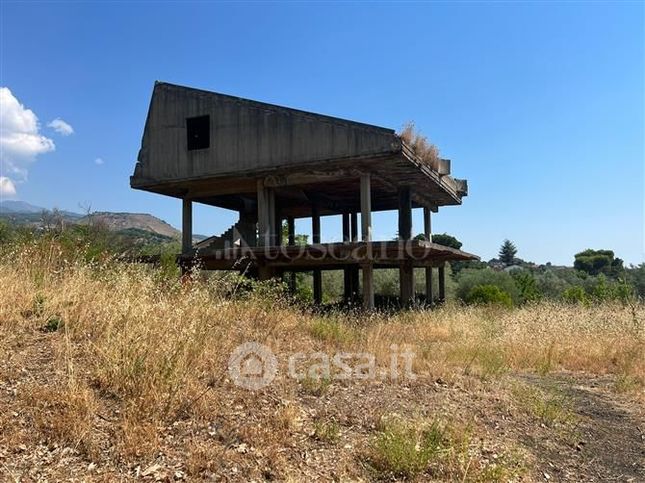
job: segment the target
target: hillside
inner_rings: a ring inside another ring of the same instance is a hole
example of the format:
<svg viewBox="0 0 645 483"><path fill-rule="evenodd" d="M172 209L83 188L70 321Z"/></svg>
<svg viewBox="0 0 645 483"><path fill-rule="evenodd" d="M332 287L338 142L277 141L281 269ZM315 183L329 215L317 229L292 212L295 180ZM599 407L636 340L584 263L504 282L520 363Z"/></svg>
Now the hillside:
<svg viewBox="0 0 645 483"><path fill-rule="evenodd" d="M178 241L181 237L181 231L159 218L146 213L108 212L95 212L89 215L56 209L52 210L23 201L13 200L2 200L0 204L0 219L14 225L29 227L37 229L58 224L62 221L65 225L96 223L101 225L112 231L121 232L127 236L135 235L139 238L145 238L151 242L163 243L173 240ZM206 236L194 234L194 241L203 240Z"/></svg>
<svg viewBox="0 0 645 483"><path fill-rule="evenodd" d="M41 212L46 209L23 201L15 200L2 200L0 203L0 213L39 213Z"/></svg>
<svg viewBox="0 0 645 483"><path fill-rule="evenodd" d="M170 238L177 239L181 238L181 232L166 222L152 215L144 213L130 213L96 212L80 219L78 223L86 224L91 222L101 224L114 231L118 231L134 229L150 232Z"/></svg>

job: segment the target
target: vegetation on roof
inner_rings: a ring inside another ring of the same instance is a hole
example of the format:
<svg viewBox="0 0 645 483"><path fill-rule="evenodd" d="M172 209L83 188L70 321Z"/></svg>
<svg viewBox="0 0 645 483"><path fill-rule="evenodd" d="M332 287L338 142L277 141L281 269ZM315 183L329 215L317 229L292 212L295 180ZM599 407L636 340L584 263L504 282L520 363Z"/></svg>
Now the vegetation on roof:
<svg viewBox="0 0 645 483"><path fill-rule="evenodd" d="M419 160L430 166L436 170L440 159L438 147L430 142L427 137L418 131L413 121L409 121L402 127L401 131L397 134L402 141L411 148Z"/></svg>

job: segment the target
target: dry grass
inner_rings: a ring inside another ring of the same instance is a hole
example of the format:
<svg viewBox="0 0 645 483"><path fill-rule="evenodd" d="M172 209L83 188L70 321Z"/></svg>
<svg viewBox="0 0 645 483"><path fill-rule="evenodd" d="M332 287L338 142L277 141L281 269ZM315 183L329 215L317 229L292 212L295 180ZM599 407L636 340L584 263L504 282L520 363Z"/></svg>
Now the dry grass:
<svg viewBox="0 0 645 483"><path fill-rule="evenodd" d="M416 129L414 122L407 122L398 134L399 137L411 148L421 161L429 165L436 170L439 160L439 151L436 145L432 144L427 138Z"/></svg>
<svg viewBox="0 0 645 483"><path fill-rule="evenodd" d="M217 279L196 280L188 284L160 277L158 273L137 265L66 263L58 257L54 244L49 251L24 249L0 262L0 349L5 355L0 370L2 381L20 380L21 367L32 374L47 365L48 380L18 387L11 399L21 417L33 423L34 433L26 436L17 423L0 437L0 445L42 440L74 448L90 460L113 464L151 461L166 442L168 428L185 431L181 444L187 453L185 468L189 473L203 475L228 465L240 475L251 475L245 447L253 445L253 460L278 472L291 468L287 452L308 433L331 447L342 447L340 426L302 409L295 401L304 390L306 398L332 397L336 385L326 381L294 381L280 376L268 390L254 394L235 389L227 378L227 361L232 349L242 342L257 341L272 347L283 368L287 355L297 351L318 351L333 354L339 351L372 352L380 369L389 367L392 344L414 351L413 370L422 379L450 384L460 381L493 381L511 372L527 371L539 374L565 370L616 376L616 389L642 400L645 381L644 339L640 322L645 316L645 309L610 305L584 307L547 303L511 310L448 306L429 312L410 312L397 315L315 315L293 309L271 290L232 297L224 296L230 289ZM538 398L536 393L524 393L520 402L548 421L562 417L558 404ZM469 459L463 451L458 462L448 464L444 458L435 467L437 477L471 474L478 458ZM383 471L412 476L433 465L428 452L418 462L403 462L401 469L380 458ZM19 359L33 339L51 344L42 353L43 360ZM459 444L452 435L440 453ZM400 450L410 452L410 442L403 441ZM492 469L479 464L477 475ZM197 426L216 429L196 431Z"/></svg>
<svg viewBox="0 0 645 483"><path fill-rule="evenodd" d="M526 470L513 454L498 455L495 461L488 461L478 457L477 452L474 448L477 444L471 428L444 421L419 419L403 420L396 416L383 420L373 441L367 456L380 478L396 478L411 479L423 473L431 476L433 480L490 482L497 481L514 481Z"/></svg>

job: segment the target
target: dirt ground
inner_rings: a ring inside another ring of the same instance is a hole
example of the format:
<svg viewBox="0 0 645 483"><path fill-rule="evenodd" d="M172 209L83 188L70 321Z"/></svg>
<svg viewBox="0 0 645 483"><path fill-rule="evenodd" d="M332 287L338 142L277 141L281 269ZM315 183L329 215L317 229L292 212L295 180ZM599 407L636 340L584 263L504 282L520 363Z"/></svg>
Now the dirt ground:
<svg viewBox="0 0 645 483"><path fill-rule="evenodd" d="M395 414L412 417L447 418L470 427L482 459L496 460L506 454L516 455L524 469L516 479L523 481L645 481L645 417L642 405L636 398L615 393L613 377L574 373L552 373L545 375L507 373L490 381L464 375L447 382L420 375L415 382L395 384L377 381L334 382L319 392L308 390L291 380L279 379L267 389L252 393L237 388L225 380L206 395L201 403L218 408L207 418L184 417L153 428L141 439L142 449L150 439L155 451L124 457L117 449L122 442L115 434L115 427L121 424L119 403L100 394L91 427L98 449L93 452L84 451L77 445L58 442L38 422L45 413L56 409L33 400L34 388L55 389L61 382L64 369L55 354L62 335L37 332L16 335L0 358L2 369L0 381L0 481L115 481L136 480L179 481L183 480L244 481L368 481L377 479L364 456L382 415ZM559 394L569 416L556 424L537 416L531 405L521 405L512 395L519 387ZM327 441L315 436L316 421L333 421L339 428L337 439ZM84 378L80 367L78 377ZM419 481L429 478L422 474Z"/></svg>

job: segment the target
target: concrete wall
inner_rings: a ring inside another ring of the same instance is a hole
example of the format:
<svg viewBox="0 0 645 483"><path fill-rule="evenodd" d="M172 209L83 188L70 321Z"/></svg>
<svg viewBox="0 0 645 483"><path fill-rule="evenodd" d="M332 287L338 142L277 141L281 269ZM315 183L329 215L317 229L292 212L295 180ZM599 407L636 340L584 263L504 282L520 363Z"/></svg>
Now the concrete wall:
<svg viewBox="0 0 645 483"><path fill-rule="evenodd" d="M330 159L400 151L400 142L392 130L242 99L158 82L154 90L137 165L132 182L134 186L162 182L265 169ZM210 149L187 151L186 118L210 114Z"/></svg>

